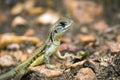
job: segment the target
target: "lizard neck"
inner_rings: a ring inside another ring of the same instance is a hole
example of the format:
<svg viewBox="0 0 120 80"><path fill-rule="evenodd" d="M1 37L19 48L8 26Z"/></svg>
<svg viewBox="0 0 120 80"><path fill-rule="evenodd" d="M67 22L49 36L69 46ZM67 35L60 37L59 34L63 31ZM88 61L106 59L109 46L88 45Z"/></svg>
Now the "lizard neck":
<svg viewBox="0 0 120 80"><path fill-rule="evenodd" d="M47 43L52 43L50 44L58 45L59 47L60 43L61 37L57 37L51 32L49 35Z"/></svg>

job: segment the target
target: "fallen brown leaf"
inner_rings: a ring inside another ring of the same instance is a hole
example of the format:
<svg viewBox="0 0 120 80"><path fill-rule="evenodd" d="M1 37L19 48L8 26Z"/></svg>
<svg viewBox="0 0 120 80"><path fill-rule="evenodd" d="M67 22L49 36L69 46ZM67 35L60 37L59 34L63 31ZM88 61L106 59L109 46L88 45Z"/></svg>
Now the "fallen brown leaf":
<svg viewBox="0 0 120 80"><path fill-rule="evenodd" d="M65 64L67 67L68 68L75 68L75 67L83 65L86 61L87 60L82 60L84 61L77 62L73 64L69 62Z"/></svg>
<svg viewBox="0 0 120 80"><path fill-rule="evenodd" d="M63 39L62 37L62 42L65 43L71 43L72 41L73 40L69 37L64 37Z"/></svg>
<svg viewBox="0 0 120 80"><path fill-rule="evenodd" d="M22 13L22 12L24 9L24 5L21 3L17 3L11 10L11 14L14 15L16 15Z"/></svg>
<svg viewBox="0 0 120 80"><path fill-rule="evenodd" d="M28 11L34 7L36 1L34 0L26 0L24 4L24 8L27 12Z"/></svg>
<svg viewBox="0 0 120 80"><path fill-rule="evenodd" d="M18 36L11 34L1 34L0 37L0 48L3 48L7 45L13 43L19 43L17 44L22 43L26 41L33 42L31 43L36 44L40 42L38 38L34 37L30 37L22 36Z"/></svg>
<svg viewBox="0 0 120 80"><path fill-rule="evenodd" d="M80 42L84 44L85 43L90 42L94 42L96 39L96 37L92 35L84 35L80 34L75 37L80 41Z"/></svg>
<svg viewBox="0 0 120 80"><path fill-rule="evenodd" d="M44 12L44 9L41 7L36 7L34 8L33 8L28 11L29 15L35 15L40 14Z"/></svg>
<svg viewBox="0 0 120 80"><path fill-rule="evenodd" d="M33 29L29 29L23 34L26 36L30 36L35 34L35 30Z"/></svg>

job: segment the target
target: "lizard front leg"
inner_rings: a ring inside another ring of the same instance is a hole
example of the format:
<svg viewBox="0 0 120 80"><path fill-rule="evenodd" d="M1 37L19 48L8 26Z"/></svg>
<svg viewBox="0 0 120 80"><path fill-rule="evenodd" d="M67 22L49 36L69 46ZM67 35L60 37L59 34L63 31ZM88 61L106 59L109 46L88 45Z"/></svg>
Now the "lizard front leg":
<svg viewBox="0 0 120 80"><path fill-rule="evenodd" d="M56 54L57 57L64 60L66 57L61 55L60 51L58 49L55 54Z"/></svg>
<svg viewBox="0 0 120 80"><path fill-rule="evenodd" d="M45 66L50 69L55 69L56 67L55 66L50 64L50 59L48 55L46 55L44 56L45 60Z"/></svg>

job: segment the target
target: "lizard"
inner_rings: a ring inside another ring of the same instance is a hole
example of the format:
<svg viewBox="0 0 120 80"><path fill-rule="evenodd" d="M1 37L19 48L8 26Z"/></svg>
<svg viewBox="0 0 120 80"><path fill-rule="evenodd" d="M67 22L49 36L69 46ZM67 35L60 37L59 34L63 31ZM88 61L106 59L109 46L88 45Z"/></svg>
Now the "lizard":
<svg viewBox="0 0 120 80"><path fill-rule="evenodd" d="M54 69L55 67L54 65L50 64L50 55L51 57L54 53L58 58L63 59L65 59L65 57L64 55L63 57L58 49L59 46L61 41L62 37L66 31L68 31L72 24L73 24L73 20L72 20L69 18L63 17L61 18L57 21L55 22L57 23L53 24L48 33L48 35L46 39L41 46L37 49L35 51L29 58L17 66L11 70L4 74L0 75L0 80L4 80L8 79L13 78L13 80L20 80L24 74L28 73L30 67L33 67L39 65L43 63L45 63L45 66L50 69Z"/></svg>

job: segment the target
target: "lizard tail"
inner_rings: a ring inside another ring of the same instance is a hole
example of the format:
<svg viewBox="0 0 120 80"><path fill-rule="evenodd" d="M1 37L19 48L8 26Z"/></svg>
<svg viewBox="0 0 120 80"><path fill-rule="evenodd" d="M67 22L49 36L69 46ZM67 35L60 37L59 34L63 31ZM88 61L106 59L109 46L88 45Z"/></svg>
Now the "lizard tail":
<svg viewBox="0 0 120 80"><path fill-rule="evenodd" d="M12 71L14 70L10 71L4 74L0 75L0 80L4 80L9 79L15 75L16 74Z"/></svg>
<svg viewBox="0 0 120 80"><path fill-rule="evenodd" d="M19 73L15 71L19 71L17 70L16 69L16 68L4 74L0 75L0 80L5 80L13 78L13 80L20 80L23 75L27 72L30 70L23 70L25 69L20 70Z"/></svg>

